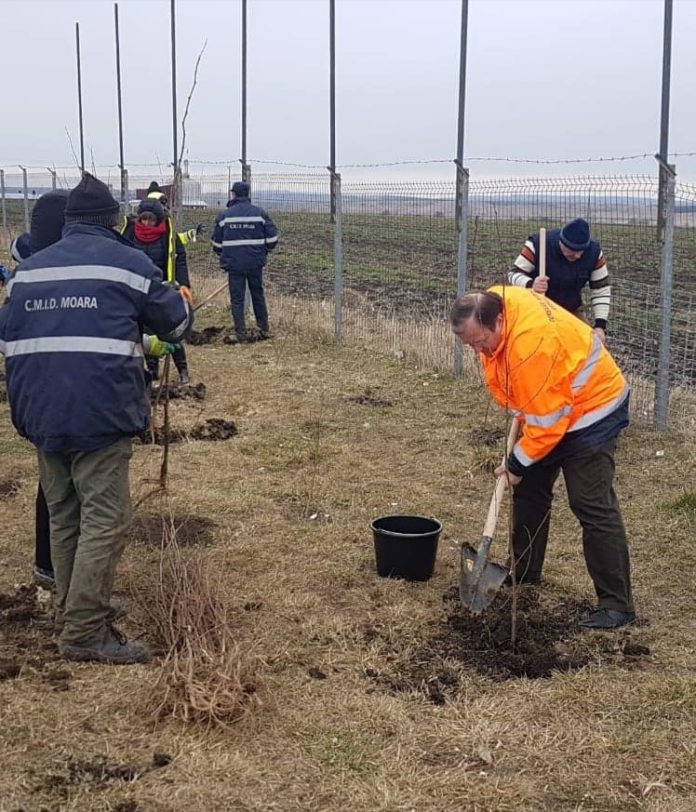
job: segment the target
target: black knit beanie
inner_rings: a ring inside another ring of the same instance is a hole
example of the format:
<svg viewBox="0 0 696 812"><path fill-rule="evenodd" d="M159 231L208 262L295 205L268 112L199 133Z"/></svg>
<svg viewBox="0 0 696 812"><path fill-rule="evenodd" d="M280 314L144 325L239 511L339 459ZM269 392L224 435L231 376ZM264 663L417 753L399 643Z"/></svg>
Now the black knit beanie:
<svg viewBox="0 0 696 812"><path fill-rule="evenodd" d="M155 199L147 198L141 201L137 211L138 215L148 212L154 214L157 219L157 224L160 224L163 220L165 216L164 207Z"/></svg>
<svg viewBox="0 0 696 812"><path fill-rule="evenodd" d="M109 228L116 226L119 220L119 204L113 197L108 187L89 173L85 172L79 184L70 191L65 212L66 223L78 222L99 225Z"/></svg>
<svg viewBox="0 0 696 812"><path fill-rule="evenodd" d="M238 181L233 184L231 191L239 198L248 198L250 194L250 185L247 183L242 181Z"/></svg>
<svg viewBox="0 0 696 812"><path fill-rule="evenodd" d="M62 231L65 221L65 213L69 192L65 190L54 190L43 195L38 199L32 212L30 235L30 249L33 254L53 244L61 239Z"/></svg>

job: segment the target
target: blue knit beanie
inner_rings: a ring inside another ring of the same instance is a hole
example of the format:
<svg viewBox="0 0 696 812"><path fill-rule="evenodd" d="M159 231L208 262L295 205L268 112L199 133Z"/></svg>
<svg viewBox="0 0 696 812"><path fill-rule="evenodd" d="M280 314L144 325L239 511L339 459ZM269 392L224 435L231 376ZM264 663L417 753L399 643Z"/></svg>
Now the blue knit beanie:
<svg viewBox="0 0 696 812"><path fill-rule="evenodd" d="M590 227L586 220L578 218L566 224L561 230L560 235L560 241L568 248L573 251L584 251L590 246Z"/></svg>

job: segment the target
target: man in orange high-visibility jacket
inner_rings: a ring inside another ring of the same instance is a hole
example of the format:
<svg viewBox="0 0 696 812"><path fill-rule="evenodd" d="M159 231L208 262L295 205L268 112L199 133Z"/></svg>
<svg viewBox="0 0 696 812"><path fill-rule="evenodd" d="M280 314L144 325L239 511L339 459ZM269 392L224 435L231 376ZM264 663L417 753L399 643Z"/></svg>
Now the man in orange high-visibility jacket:
<svg viewBox="0 0 696 812"><path fill-rule="evenodd" d="M538 293L511 285L459 296L451 310L452 331L479 353L487 386L498 403L522 418L522 433L506 463L496 470L496 475L506 475L513 486L513 547L516 582L540 582L547 542L554 483L562 469L571 508L582 526L584 556L598 596L598 608L579 624L588 629L612 629L634 622L635 616L631 593L629 552L619 505L613 487L615 446L620 431L628 425L629 388L618 366L590 326Z"/></svg>

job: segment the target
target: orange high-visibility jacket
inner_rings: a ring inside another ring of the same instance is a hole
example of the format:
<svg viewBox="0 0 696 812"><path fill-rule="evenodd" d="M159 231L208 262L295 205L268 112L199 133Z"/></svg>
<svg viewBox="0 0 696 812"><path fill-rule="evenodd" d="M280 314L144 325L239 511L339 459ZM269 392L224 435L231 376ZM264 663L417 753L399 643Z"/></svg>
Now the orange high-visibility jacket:
<svg viewBox="0 0 696 812"><path fill-rule="evenodd" d="M495 400L521 417L523 424L522 434L514 449L515 458L526 468L547 456L567 433L584 429L600 421L620 406L628 396L629 388L618 366L589 325L545 297L530 290L512 286L495 286L489 289L504 298L502 338L492 357L480 355L486 382Z"/></svg>

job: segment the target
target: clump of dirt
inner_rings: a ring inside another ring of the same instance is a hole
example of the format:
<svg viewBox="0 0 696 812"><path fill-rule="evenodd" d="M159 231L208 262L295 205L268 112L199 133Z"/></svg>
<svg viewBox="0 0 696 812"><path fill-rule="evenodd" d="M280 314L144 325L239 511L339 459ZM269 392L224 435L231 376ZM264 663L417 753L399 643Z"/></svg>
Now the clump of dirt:
<svg viewBox="0 0 696 812"><path fill-rule="evenodd" d="M57 646L51 636L52 620L48 614L50 603L45 601L49 594L33 585L21 586L12 594L0 594L0 681L17 677L25 664L40 670L48 662L55 661L58 655Z"/></svg>
<svg viewBox="0 0 696 812"><path fill-rule="evenodd" d="M189 433L190 438L196 440L218 441L230 439L238 434L238 429L234 422L219 418L208 418L204 424L193 428Z"/></svg>
<svg viewBox="0 0 696 812"><path fill-rule="evenodd" d="M14 497L19 493L21 486L21 482L14 479L0 480L0 499L8 499Z"/></svg>
<svg viewBox="0 0 696 812"><path fill-rule="evenodd" d="M69 757L64 766L44 777L37 790L51 789L64 797L69 796L70 788L79 785L88 785L94 788L102 788L115 781L134 782L146 774L156 769L160 769L170 763L171 758L161 759L162 754L155 753L152 762L144 765L128 764L117 764L109 763L106 756L97 756L90 760L77 759ZM132 809L132 806L126 806L125 809Z"/></svg>
<svg viewBox="0 0 696 812"><path fill-rule="evenodd" d="M230 439L238 434L238 429L235 423L221 418L208 418L203 424L195 426L189 430L170 428L168 443L173 444L191 440L218 441ZM145 445L165 445L165 433L163 427L157 427L153 430L149 430L139 436L138 440Z"/></svg>
<svg viewBox="0 0 696 812"><path fill-rule="evenodd" d="M176 540L178 545L182 547L195 547L208 546L214 543L214 532L218 525L210 518L193 514L175 514L172 518L176 531ZM161 546L164 537L163 528L163 522L169 523L170 518L159 515L136 516L129 531L129 541L157 547Z"/></svg>
<svg viewBox="0 0 696 812"><path fill-rule="evenodd" d="M4 403L8 401L8 397L7 390L3 387L4 388L0 388L0 403Z"/></svg>
<svg viewBox="0 0 696 812"><path fill-rule="evenodd" d="M642 667L651 650L640 637L640 632L633 628L612 633L610 637L580 632L577 622L593 608L588 601L555 595L548 589L524 586L518 594L516 643L513 648L511 636L511 597L509 591L501 592L494 603L481 616L473 616L462 607L455 587L444 595L448 607L445 622L434 628L427 642L404 649L403 643L394 639L393 630L388 634L373 626L364 630L365 641L386 640L395 650L391 656L393 662L384 672L369 668L365 673L369 679L393 693L422 693L435 704L443 704L448 695L455 694L468 669L497 681L521 678L536 679L549 678L554 672L579 670L590 663L604 662L628 668Z"/></svg>
<svg viewBox="0 0 696 812"><path fill-rule="evenodd" d="M477 427L471 430L468 435L468 441L472 446L481 447L494 447L499 445L505 438L505 433L503 429L495 427L489 428L485 427Z"/></svg>
<svg viewBox="0 0 696 812"><path fill-rule="evenodd" d="M346 397L345 400L349 402L372 407L388 407L393 405L393 402L387 399L380 397L378 393L370 388L366 388L364 392Z"/></svg>
<svg viewBox="0 0 696 812"><path fill-rule="evenodd" d="M221 327L211 326L199 331L197 330L192 330L188 339L187 340L190 345L195 346L200 346L215 343L219 343L218 339L222 340L222 335L225 331L225 328Z"/></svg>
<svg viewBox="0 0 696 812"><path fill-rule="evenodd" d="M191 399L200 401L205 400L207 393L207 389L205 384L201 382L194 385L177 384L169 386L168 396L170 400L185 399ZM152 389L151 396L153 402L162 398L159 387Z"/></svg>
<svg viewBox="0 0 696 812"><path fill-rule="evenodd" d="M7 624L26 623L41 615L41 609L37 600L37 588L34 584L21 586L12 595L0 594L0 628Z"/></svg>

